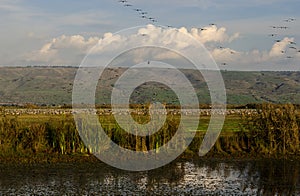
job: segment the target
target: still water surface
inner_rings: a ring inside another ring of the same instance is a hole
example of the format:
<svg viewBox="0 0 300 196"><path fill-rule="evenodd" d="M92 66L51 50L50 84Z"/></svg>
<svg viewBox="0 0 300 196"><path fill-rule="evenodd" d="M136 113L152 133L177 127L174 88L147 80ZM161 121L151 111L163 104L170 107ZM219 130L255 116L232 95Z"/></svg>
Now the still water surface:
<svg viewBox="0 0 300 196"><path fill-rule="evenodd" d="M53 164L49 165L45 164L41 164L32 166L14 166L0 165L0 195L18 195L22 194L43 195L132 195L229 195L293 195L300 195L300 161L266 160L247 161L243 160L228 161L212 160L198 160L196 161L175 161L165 167L145 172L129 172L116 169L109 166L103 163Z"/></svg>

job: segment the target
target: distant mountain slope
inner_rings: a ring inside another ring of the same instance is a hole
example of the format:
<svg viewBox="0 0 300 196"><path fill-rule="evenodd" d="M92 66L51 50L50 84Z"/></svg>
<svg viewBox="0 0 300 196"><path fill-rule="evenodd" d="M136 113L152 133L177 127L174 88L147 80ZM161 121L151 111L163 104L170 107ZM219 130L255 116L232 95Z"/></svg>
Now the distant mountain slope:
<svg viewBox="0 0 300 196"><path fill-rule="evenodd" d="M73 82L77 69L73 67L0 67L0 103L29 103L54 105L71 104L72 88ZM223 78L226 88L228 103L233 104L241 104L267 102L282 103L291 102L300 104L300 72L244 72L222 71ZM154 87L149 84L139 86L132 95L132 102L137 103L145 101L151 101L154 96L156 101L179 103L175 95L167 86L155 83ZM100 80L97 96L97 103L109 103L110 97L110 92L114 86L114 84L118 78L126 70L123 68L107 69ZM209 103L210 98L205 82L199 73L194 70L181 70L189 79L194 86L199 97L200 103ZM149 91L150 85L152 90Z"/></svg>

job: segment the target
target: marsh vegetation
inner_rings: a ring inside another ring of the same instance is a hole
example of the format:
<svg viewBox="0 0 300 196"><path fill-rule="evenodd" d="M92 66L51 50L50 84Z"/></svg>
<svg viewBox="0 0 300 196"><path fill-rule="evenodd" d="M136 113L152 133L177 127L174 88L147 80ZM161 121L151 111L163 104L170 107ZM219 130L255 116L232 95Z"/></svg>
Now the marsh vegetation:
<svg viewBox="0 0 300 196"><path fill-rule="evenodd" d="M300 117L299 110L292 104L277 105L269 104L262 104L257 107L256 112L252 113L247 113L227 115L222 132L216 143L207 156L236 157L246 157L250 158L259 157L292 157L297 158L300 154L300 136L299 132L300 124ZM72 114L59 114L55 115L43 114L38 114L6 115L2 109L2 114L0 118L0 156L4 159L7 157L21 157L57 155L88 155L96 151L92 146L85 146L80 137L73 118ZM155 149L167 143L176 132L179 126L180 118L191 118L191 117L178 114L168 114L166 122L159 131L149 136L137 136L123 130L118 124L112 114L99 115L99 120L108 137L115 143L124 148L137 151L146 151ZM184 130L187 131L196 131L196 136L181 157L186 157L197 156L198 151L211 117L209 116L200 116L199 125L197 130ZM132 115L137 122L142 123L149 121L149 116L145 115ZM93 137L97 143L103 139L96 134ZM108 144L104 150L109 150L109 142ZM182 141L178 141L177 145L182 145ZM199 118L197 115L193 118Z"/></svg>

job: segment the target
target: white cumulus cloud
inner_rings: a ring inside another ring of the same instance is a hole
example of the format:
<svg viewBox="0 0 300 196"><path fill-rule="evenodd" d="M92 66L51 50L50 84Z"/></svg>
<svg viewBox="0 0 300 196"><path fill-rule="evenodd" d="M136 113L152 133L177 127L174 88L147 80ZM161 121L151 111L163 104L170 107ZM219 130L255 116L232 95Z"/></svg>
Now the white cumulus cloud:
<svg viewBox="0 0 300 196"><path fill-rule="evenodd" d="M294 42L294 38L290 38L286 37L284 39L275 43L270 51L269 56L270 54L270 58L271 57L283 56L285 52L288 45L292 42Z"/></svg>
<svg viewBox="0 0 300 196"><path fill-rule="evenodd" d="M69 36L65 35L52 39L50 42L46 43L38 50L27 54L27 61L34 64L61 65L79 65L85 56L89 51L93 54L100 52L103 56L107 57L106 62L116 57L115 51L119 51L120 48L124 49L124 52L131 49L138 48L140 44L152 46L163 46L174 51L181 51L190 47L191 39L186 37L192 37L195 42L198 41L208 48L211 55L219 65L233 66L236 69L248 67L250 69L256 65L276 65L280 66L282 63L286 63L287 55L291 55L288 58L295 61L300 58L300 51L291 48L291 44L294 42L294 38L286 37L274 43L269 50L262 51L255 49L251 51L240 51L227 47L220 47L220 44L227 44L239 38L239 33L228 34L225 27L218 27L214 25L206 26L201 29L195 28L189 29L182 27L178 29L157 27L152 25L147 26L136 29L131 32L113 34L108 32L101 37L90 37L86 38L80 35L73 35ZM176 62L181 56L174 52L159 50L140 50L133 50L130 54L130 59L125 59L119 58L117 64L120 65L124 64L137 63L150 57L155 60L161 60L166 59L170 62ZM195 51L195 55L202 55ZM103 62L97 62L98 65Z"/></svg>
<svg viewBox="0 0 300 196"><path fill-rule="evenodd" d="M99 39L98 37L91 37L87 39L80 35L74 35L70 36L62 35L62 36L52 39L51 42L47 43L42 46L40 50L34 51L26 55L28 62L44 64L53 65L78 65L88 50L93 46L98 43Z"/></svg>

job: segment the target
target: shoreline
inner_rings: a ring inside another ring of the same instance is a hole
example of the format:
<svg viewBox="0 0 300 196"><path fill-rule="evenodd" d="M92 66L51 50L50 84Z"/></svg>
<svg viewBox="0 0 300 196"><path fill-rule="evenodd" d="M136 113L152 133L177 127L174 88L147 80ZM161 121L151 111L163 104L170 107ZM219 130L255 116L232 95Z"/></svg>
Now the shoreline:
<svg viewBox="0 0 300 196"><path fill-rule="evenodd" d="M64 164L99 163L104 163L100 159L96 158L93 154L71 154L67 155L57 154L39 154L37 155L24 155L20 156L14 155L9 156L7 155L0 155L0 165L26 165L28 166L38 164L47 164L51 165L60 164ZM266 155L249 156L241 155L243 156L232 155L234 156L226 155L219 155L221 154L213 155L210 153L202 157L195 154L191 155L192 154L183 153L183 154L171 162L177 161L181 162L182 161L186 161L190 162L199 161L203 162L218 161L226 162L239 161L251 161L268 160L281 161L279 160L292 161L300 161L300 156L296 155L282 156L284 155L278 156L264 156Z"/></svg>

